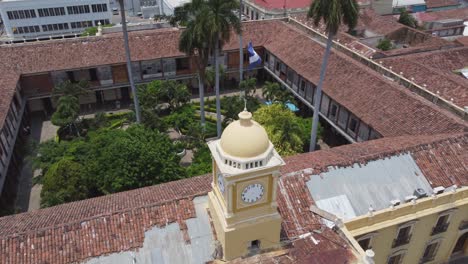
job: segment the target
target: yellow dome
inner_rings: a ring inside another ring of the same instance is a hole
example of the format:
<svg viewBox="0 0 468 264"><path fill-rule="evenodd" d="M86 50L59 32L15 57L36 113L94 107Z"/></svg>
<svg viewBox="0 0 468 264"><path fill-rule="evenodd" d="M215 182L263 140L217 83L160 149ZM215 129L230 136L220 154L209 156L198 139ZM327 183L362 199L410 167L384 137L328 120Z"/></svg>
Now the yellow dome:
<svg viewBox="0 0 468 264"><path fill-rule="evenodd" d="M264 128L256 122L252 120L252 114L245 110L239 114L239 120L234 122L227 126L222 135L220 141L220 145L223 151L230 156L242 158L250 158L258 156L264 153L268 150L270 143L268 136Z"/></svg>

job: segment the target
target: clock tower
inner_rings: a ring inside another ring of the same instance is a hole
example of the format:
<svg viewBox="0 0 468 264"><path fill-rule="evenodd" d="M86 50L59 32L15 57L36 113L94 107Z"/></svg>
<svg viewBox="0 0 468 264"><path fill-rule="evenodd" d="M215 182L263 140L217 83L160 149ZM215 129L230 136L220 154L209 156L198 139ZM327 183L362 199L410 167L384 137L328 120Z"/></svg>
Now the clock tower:
<svg viewBox="0 0 468 264"><path fill-rule="evenodd" d="M278 177L280 176L279 169L285 163L275 150L264 128L252 119L252 114L245 110L239 114L239 120L231 123L224 131L220 139L208 142L213 161L213 178L212 185L213 189L209 194L209 207L218 240L221 244L223 249L223 260L229 260L262 250L279 246L281 225L281 218L277 210L276 195Z"/></svg>

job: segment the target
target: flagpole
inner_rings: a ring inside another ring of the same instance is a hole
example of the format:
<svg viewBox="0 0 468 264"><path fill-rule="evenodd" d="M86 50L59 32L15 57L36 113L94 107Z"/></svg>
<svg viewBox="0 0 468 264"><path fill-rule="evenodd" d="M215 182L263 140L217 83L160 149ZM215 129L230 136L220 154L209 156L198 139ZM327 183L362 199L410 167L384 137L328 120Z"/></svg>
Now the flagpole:
<svg viewBox="0 0 468 264"><path fill-rule="evenodd" d="M239 83L243 81L243 49L242 32L242 28L239 34L239 42L240 46L239 53L240 58L239 73ZM242 12L243 0L240 0L239 17L239 19L241 23L241 28L242 26Z"/></svg>

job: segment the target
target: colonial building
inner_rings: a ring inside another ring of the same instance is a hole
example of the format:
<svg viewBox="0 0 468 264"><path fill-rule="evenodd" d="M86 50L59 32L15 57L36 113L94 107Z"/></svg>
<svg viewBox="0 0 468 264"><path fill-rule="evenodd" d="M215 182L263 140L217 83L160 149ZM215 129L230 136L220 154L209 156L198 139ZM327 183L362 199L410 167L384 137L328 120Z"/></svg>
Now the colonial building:
<svg viewBox="0 0 468 264"><path fill-rule="evenodd" d="M213 173L202 176L66 204L30 212L0 218L0 263L61 263L80 262L93 264L100 263L217 263L221 260L231 263L403 263L441 263L458 260L462 264L468 257L468 172L465 159L468 148L468 134L461 134L399 137L379 139L281 159L274 150L262 127L255 123L248 112L241 112L241 118L225 130L220 140L208 142L213 156Z"/></svg>
<svg viewBox="0 0 468 264"><path fill-rule="evenodd" d="M80 98L82 111L87 111L103 107L125 106L131 102L122 38L120 33L98 36L0 46L0 56L5 63L0 64L0 87L3 92L0 116L2 130L0 136L1 161L0 166L0 203L5 208L14 203L18 173L21 168L21 155L15 147L22 144L21 138L31 113L53 114L54 104L51 98L53 87L66 80L74 81L85 80L90 84L89 93ZM325 82L319 111L323 125L341 135L350 143L394 136L464 132L467 126L465 120L468 116L461 106L433 91L438 88L421 80L413 80L405 73L395 72L384 63L370 59L342 44L337 40L334 44L335 49L330 57L329 71L333 73ZM244 69L250 74L262 76L266 79L275 79L311 109L320 70L320 61L324 48L318 42L326 40L321 32L291 17L288 21L279 20L257 21L243 23L244 38L252 41L258 54L263 58L264 65L248 70L247 59ZM192 59L176 49L180 33L179 28L129 32L133 71L136 84L143 84L158 79L177 79L187 83L196 96L197 89L197 70ZM239 63L238 38L233 37L224 47L222 59L229 81L238 78ZM443 76L437 80L437 84L446 87L440 94L449 94L465 87L466 80L460 80L461 87L449 85L451 78ZM448 71L460 69L459 65L447 63L446 67ZM465 49L459 49L460 54L466 57ZM459 57L461 64L464 57ZM411 74L418 75L417 71Z"/></svg>
<svg viewBox="0 0 468 264"><path fill-rule="evenodd" d="M309 8L312 1L310 0L280 1L282 0L243 0L243 13L252 20L259 20L275 18L286 17L289 15L300 13L305 13Z"/></svg>
<svg viewBox="0 0 468 264"><path fill-rule="evenodd" d="M38 38L45 39L55 35L73 35L82 33L85 28L96 26L100 23L104 25L110 23L111 15L111 11L109 7L109 0L80 0L76 1L62 0L4 0L0 2L0 15L4 24L4 29L9 40L35 39Z"/></svg>

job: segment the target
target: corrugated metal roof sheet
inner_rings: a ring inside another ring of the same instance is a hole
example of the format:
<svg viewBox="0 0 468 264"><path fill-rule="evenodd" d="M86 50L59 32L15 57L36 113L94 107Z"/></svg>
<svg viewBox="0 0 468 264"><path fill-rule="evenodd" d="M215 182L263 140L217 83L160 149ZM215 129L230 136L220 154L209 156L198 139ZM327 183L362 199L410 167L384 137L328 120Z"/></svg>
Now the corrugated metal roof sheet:
<svg viewBox="0 0 468 264"><path fill-rule="evenodd" d="M89 260L86 264L117 264L140 263L174 264L183 263L191 263L195 264L204 263L213 260L211 255L214 250L213 232L212 231L207 211L208 203L207 196L201 196L194 199L195 208L197 217L186 220L187 229L190 239L190 243L186 243L183 232L179 223L175 222L161 228L155 227L146 232L143 247L136 251L126 251L96 258Z"/></svg>
<svg viewBox="0 0 468 264"><path fill-rule="evenodd" d="M313 175L307 183L307 186L314 200L319 208L326 210L346 220L354 213L358 216L368 213L370 206L375 210L380 210L389 207L391 200L399 199L403 203L406 196L412 195L415 189L421 188L429 194L433 192L429 183L410 154L404 154L383 159L372 161L364 165L356 163L352 166L340 168L332 168L327 172L317 175ZM332 200L345 202L347 199L352 207L352 210L345 204L338 206L329 205ZM343 196L347 198L339 198Z"/></svg>

